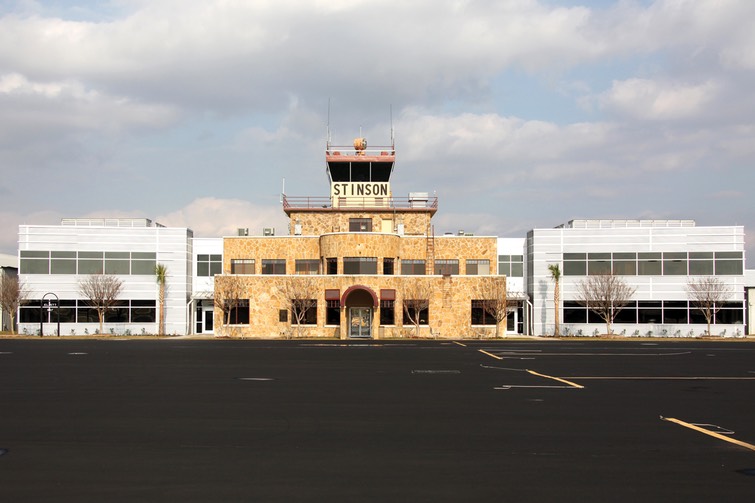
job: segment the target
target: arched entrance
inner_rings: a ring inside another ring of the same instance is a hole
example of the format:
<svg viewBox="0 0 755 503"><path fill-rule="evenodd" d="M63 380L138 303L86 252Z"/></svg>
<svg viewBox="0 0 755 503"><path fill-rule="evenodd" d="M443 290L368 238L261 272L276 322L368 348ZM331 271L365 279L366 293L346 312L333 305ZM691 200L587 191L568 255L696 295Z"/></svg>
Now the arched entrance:
<svg viewBox="0 0 755 503"><path fill-rule="evenodd" d="M347 318L348 334L349 338L372 338L372 321L378 304L375 292L368 287L361 285L356 285L347 289L343 294L341 303L345 308Z"/></svg>

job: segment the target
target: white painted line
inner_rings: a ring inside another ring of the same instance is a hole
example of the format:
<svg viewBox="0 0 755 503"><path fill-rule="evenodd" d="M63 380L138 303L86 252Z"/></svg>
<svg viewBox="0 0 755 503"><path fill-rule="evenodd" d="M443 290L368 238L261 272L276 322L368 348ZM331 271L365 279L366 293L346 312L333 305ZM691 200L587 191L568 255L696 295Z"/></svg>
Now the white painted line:
<svg viewBox="0 0 755 503"><path fill-rule="evenodd" d="M453 343L463 347L467 347L466 344L464 344L460 342L456 341L452 341Z"/></svg>
<svg viewBox="0 0 755 503"><path fill-rule="evenodd" d="M492 389L499 390L507 390L515 388L525 388L548 389L580 389L573 386L546 385L503 385L499 387L495 387Z"/></svg>
<svg viewBox="0 0 755 503"><path fill-rule="evenodd" d="M12 352L0 352L0 355L6 355L13 354Z"/></svg>
<svg viewBox="0 0 755 503"><path fill-rule="evenodd" d="M692 353L690 351L669 353L654 353L650 354L644 353L546 353L530 351L530 352L523 351L519 352L508 351L504 351L499 354L513 356L526 355L530 354L536 356L635 356L639 357L656 356L676 356L690 354Z"/></svg>
<svg viewBox="0 0 755 503"><path fill-rule="evenodd" d="M69 352L68 355L88 355L88 353L84 352Z"/></svg>
<svg viewBox="0 0 755 503"><path fill-rule="evenodd" d="M411 373L414 374L459 374L462 372L459 370L412 370Z"/></svg>
<svg viewBox="0 0 755 503"><path fill-rule="evenodd" d="M259 377L241 377L236 379L246 381L271 381L275 380L273 378Z"/></svg>
<svg viewBox="0 0 755 503"><path fill-rule="evenodd" d="M755 380L755 377L730 377L708 376L568 376L568 379L583 380L670 380L734 380Z"/></svg>

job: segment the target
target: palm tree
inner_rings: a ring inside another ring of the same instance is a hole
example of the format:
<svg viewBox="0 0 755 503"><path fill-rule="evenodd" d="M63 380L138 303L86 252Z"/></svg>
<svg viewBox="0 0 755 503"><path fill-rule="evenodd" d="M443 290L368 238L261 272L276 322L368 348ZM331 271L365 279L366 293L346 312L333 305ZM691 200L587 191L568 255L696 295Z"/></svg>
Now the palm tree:
<svg viewBox="0 0 755 503"><path fill-rule="evenodd" d="M560 290L560 281L561 273L560 268L558 264L551 264L547 266L550 272L550 276L554 283L554 301L555 323L555 327L554 336L557 337L560 335L559 318Z"/></svg>
<svg viewBox="0 0 755 503"><path fill-rule="evenodd" d="M165 298L167 274L167 267L163 264L156 264L155 269L156 280L159 287L159 323L158 330L160 336L164 335L165 329Z"/></svg>

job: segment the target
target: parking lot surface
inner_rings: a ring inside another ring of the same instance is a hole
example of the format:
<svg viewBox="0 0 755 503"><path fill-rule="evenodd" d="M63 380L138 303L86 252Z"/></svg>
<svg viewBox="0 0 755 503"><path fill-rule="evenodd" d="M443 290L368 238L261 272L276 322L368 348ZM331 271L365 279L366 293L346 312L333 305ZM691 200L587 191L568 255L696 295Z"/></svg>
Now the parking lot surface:
<svg viewBox="0 0 755 503"><path fill-rule="evenodd" d="M210 502L255 501L475 502L480 501L742 502L755 500L755 344L718 341L304 341L120 340L20 340L0 339L0 500L9 502L154 501Z"/></svg>

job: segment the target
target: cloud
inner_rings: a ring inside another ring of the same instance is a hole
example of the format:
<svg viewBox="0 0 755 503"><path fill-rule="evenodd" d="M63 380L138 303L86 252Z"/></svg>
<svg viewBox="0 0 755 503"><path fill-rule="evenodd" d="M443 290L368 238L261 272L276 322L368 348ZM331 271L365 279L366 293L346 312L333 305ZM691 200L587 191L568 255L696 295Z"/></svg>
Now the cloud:
<svg viewBox="0 0 755 503"><path fill-rule="evenodd" d="M242 200L206 197L197 199L182 208L158 216L156 220L163 225L174 227L188 227L192 229L195 237L216 237L237 235L237 228L249 228L249 235L261 235L264 228L271 227L275 228L277 234L288 234L288 222L280 206L274 207L261 206Z"/></svg>
<svg viewBox="0 0 755 503"><path fill-rule="evenodd" d="M718 98L719 85L712 81L708 81L700 84L684 84L654 81L649 79L635 79L623 81L614 81L611 89L601 95L599 99L601 107L611 112L642 120L681 120L699 116L705 110L706 106Z"/></svg>

